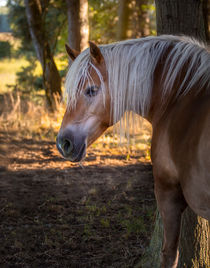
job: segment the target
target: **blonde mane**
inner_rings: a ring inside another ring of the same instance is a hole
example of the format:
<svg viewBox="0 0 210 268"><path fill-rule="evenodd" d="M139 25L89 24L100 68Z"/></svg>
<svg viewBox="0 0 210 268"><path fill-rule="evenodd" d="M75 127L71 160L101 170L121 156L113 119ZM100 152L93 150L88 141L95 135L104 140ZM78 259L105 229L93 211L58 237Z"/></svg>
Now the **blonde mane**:
<svg viewBox="0 0 210 268"><path fill-rule="evenodd" d="M154 79L154 73L157 66L161 61L162 71L162 99L170 93L182 70L183 66L187 64L188 68L183 77L175 97L186 95L193 87L199 85L197 92L205 87L209 90L210 86L210 54L206 47L201 43L189 37L171 36L160 36L158 37L150 37L124 41L116 43L99 46L102 54L104 56L108 77L108 83L115 123L124 115L126 111L136 111L140 112L142 116L146 116L150 105L152 91ZM77 98L81 91L86 80L91 84L91 78L89 74L90 66L95 69L101 81L102 91L105 97L105 87L102 76L99 71L90 61L89 49L85 49L76 59L73 63L68 72L65 85L67 98L67 106L75 105ZM162 61L165 56L165 60Z"/></svg>

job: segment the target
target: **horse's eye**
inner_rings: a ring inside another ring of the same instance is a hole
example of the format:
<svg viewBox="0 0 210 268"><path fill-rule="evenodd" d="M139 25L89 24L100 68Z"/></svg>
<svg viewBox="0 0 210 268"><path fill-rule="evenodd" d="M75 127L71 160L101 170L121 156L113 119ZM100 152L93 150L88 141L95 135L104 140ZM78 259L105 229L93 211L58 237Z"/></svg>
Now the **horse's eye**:
<svg viewBox="0 0 210 268"><path fill-rule="evenodd" d="M92 97L97 95L99 88L99 87L94 85L89 87L85 90L85 95L88 97Z"/></svg>

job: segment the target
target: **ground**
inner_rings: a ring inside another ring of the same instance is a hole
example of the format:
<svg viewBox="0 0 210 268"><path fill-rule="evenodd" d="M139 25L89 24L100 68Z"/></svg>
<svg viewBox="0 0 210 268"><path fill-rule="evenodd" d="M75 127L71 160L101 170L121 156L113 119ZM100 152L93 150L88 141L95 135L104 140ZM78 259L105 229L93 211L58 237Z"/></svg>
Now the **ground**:
<svg viewBox="0 0 210 268"><path fill-rule="evenodd" d="M152 168L149 162L142 162L142 152L138 151L130 157L123 151L120 153L106 148L102 150L96 146L90 148L86 159L82 165L74 164L62 159L56 149L54 141L19 137L18 132L8 131L0 130L0 257L0 268L53 267L91 268L96 267L134 267L139 261L149 243L154 222L155 200L153 192L153 185Z"/></svg>

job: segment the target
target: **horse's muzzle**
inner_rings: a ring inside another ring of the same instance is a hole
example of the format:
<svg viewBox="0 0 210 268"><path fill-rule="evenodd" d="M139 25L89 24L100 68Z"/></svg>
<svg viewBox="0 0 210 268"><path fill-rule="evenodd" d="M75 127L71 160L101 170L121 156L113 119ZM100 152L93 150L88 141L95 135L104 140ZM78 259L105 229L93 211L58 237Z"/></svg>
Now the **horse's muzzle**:
<svg viewBox="0 0 210 268"><path fill-rule="evenodd" d="M75 138L70 137L70 135L58 135L57 139L56 140L56 144L59 151L64 158L72 162L77 162L81 161L84 157L86 153L86 144L85 139L80 139L76 140Z"/></svg>

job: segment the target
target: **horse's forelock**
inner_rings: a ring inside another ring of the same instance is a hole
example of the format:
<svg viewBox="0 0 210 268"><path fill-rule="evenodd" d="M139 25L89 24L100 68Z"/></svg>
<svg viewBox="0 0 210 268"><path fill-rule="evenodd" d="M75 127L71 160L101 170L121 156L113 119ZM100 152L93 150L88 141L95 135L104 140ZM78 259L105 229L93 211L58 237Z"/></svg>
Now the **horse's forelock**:
<svg viewBox="0 0 210 268"><path fill-rule="evenodd" d="M93 69L94 69L100 80L104 103L105 105L105 87L102 74L100 72L97 67L93 64L92 64L89 52L89 49L87 49L81 53L75 60L70 67L67 74L65 84L65 90L64 95L67 99L67 107L71 106L75 106L78 97L82 91L83 87L86 82L90 85L92 85L94 81L90 74L91 67Z"/></svg>

